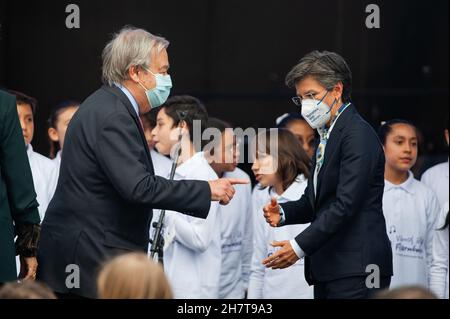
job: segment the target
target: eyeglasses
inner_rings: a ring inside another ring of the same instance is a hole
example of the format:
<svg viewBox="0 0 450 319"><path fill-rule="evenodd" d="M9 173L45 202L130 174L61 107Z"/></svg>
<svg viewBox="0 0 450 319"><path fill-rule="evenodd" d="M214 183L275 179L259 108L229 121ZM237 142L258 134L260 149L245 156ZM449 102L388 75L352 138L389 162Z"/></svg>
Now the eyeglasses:
<svg viewBox="0 0 450 319"><path fill-rule="evenodd" d="M300 96L294 96L296 97L292 97L291 99L295 105L299 106L300 107L302 106L302 102L304 98ZM316 101L317 101L316 96L320 93L310 93L306 95L306 98L310 98ZM326 96L328 94L329 90L325 89L326 93L325 94L319 101L319 103L323 101L323 100Z"/></svg>

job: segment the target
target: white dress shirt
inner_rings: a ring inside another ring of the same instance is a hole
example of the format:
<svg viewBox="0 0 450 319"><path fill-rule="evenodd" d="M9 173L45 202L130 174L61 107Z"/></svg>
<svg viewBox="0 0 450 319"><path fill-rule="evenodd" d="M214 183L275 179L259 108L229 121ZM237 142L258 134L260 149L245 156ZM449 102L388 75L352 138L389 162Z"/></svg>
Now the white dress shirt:
<svg viewBox="0 0 450 319"><path fill-rule="evenodd" d="M441 208L444 204L449 202L449 161L436 165L430 168L422 175L421 180L422 182L434 191L439 201Z"/></svg>
<svg viewBox="0 0 450 319"><path fill-rule="evenodd" d="M437 220L440 210L440 206L434 192L422 183L415 179L410 171L409 176L405 182L399 185L395 185L386 180L383 199L383 212L385 217L388 236L391 242L393 253L393 274L390 287L393 288L409 285L416 285L428 288L429 268L431 264L432 252L432 240Z"/></svg>
<svg viewBox="0 0 450 319"><path fill-rule="evenodd" d="M432 255L432 261L430 269L430 284L429 288L441 299L449 299L449 225L444 229L436 229L433 236ZM448 202L443 205L437 226L437 228L442 228L445 223L445 220L449 211L449 205Z"/></svg>
<svg viewBox="0 0 450 319"><path fill-rule="evenodd" d="M219 299L243 299L248 285L253 244L252 239L253 230L252 221L253 212L251 206L251 183L244 185L235 185L235 193L233 198L228 205L220 205L218 208L220 218L221 232L221 242L222 258L219 295ZM222 178L233 178L242 179L250 181L249 177L245 172L238 168L231 172L225 172Z"/></svg>
<svg viewBox="0 0 450 319"><path fill-rule="evenodd" d="M220 222L218 214L218 202L212 202L208 215L206 219L198 218L172 211L166 211L164 235L166 247L164 254L164 269L172 288L175 299L181 299L218 298L219 284L221 269L221 257ZM205 158L201 151L175 169L175 180L191 179L208 181L217 179L218 177ZM152 220L157 221L160 216L157 212Z"/></svg>
<svg viewBox="0 0 450 319"><path fill-rule="evenodd" d="M276 228L270 226L266 221L263 215L262 208L270 201L272 197L276 198L279 203L298 200L302 195L307 185L307 182L302 174L298 177L280 197L273 191L269 191L269 188L261 189L257 185L253 191L254 223L254 245L251 271L248 294L248 299L309 299L313 298L313 288L309 286L304 277L304 258L300 259L293 265L287 268L274 270L266 267L262 264L263 260L278 250L270 245L271 242L288 240L296 236L309 226L309 224L283 226Z"/></svg>

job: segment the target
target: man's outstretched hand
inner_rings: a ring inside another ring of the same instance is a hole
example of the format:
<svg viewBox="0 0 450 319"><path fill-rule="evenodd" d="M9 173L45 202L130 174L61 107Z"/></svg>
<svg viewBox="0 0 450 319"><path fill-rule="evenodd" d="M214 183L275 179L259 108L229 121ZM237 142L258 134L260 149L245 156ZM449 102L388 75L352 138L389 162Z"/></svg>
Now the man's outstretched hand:
<svg viewBox="0 0 450 319"><path fill-rule="evenodd" d="M268 268L277 269L281 269L286 268L296 263L299 259L291 245L289 240L285 240L287 241L275 242L275 241L270 244L274 247L282 247L277 251L268 257L269 258L264 259L262 263Z"/></svg>
<svg viewBox="0 0 450 319"><path fill-rule="evenodd" d="M272 198L270 203L264 206L263 210L265 219L272 227L276 227L279 225L281 218L280 213L280 209L276 199Z"/></svg>
<svg viewBox="0 0 450 319"><path fill-rule="evenodd" d="M221 205L226 205L230 202L234 195L235 191L233 185L240 184L248 184L250 181L243 179L221 178L221 179L210 181L208 181L211 191L211 201L219 201Z"/></svg>

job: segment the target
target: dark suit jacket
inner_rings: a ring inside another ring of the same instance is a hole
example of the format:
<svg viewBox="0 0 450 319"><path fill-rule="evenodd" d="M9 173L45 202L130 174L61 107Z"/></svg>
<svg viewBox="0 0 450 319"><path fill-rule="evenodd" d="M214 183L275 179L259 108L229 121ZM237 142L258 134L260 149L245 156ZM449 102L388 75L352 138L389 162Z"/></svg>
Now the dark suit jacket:
<svg viewBox="0 0 450 319"><path fill-rule="evenodd" d="M312 224L294 239L306 254L305 261L305 277L310 284L352 276L367 276L366 267L370 264L378 264L382 276L392 276L392 252L386 230L385 221L382 209L382 198L384 190L384 175L385 159L381 143L370 125L361 118L354 106L350 105L338 118L326 146L324 162L317 178L317 196L314 195L313 184L313 175L315 164L315 157L312 170L305 193L298 201L281 204L284 211L287 224L311 223Z"/></svg>
<svg viewBox="0 0 450 319"><path fill-rule="evenodd" d="M147 252L152 208L180 211L205 219L210 208L211 194L208 183L204 181L170 181L155 175L150 154L139 119L128 98L119 88L103 86L84 101L72 119L66 133L59 179L54 197L49 205L42 225L41 242L38 257L39 267L38 278L46 283L57 292L66 293L70 290L65 285L67 276L74 273L65 268L72 263L80 268L80 287L70 291L79 295L92 298L96 297L96 277L102 262L119 253L130 251ZM75 282L71 276L68 281Z"/></svg>
<svg viewBox="0 0 450 319"><path fill-rule="evenodd" d="M31 170L26 152L25 144L17 112L16 100L15 97L0 90L0 283L17 280L14 239L15 235L13 222L17 225L21 223L26 224L38 224L40 221Z"/></svg>

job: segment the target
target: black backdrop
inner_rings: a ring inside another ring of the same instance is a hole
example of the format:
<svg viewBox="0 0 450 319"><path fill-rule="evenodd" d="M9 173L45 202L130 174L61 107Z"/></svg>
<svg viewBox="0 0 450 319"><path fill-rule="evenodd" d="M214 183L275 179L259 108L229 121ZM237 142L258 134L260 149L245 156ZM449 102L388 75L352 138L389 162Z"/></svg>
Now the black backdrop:
<svg viewBox="0 0 450 319"><path fill-rule="evenodd" d="M354 85L353 101L366 119L376 128L382 120L398 117L412 120L424 134L425 144L422 153L437 161L437 156L448 157L448 149L444 144L443 133L448 117L449 91L448 62L449 0L418 1L302 0L257 1L231 0L187 0L181 1L125 0L121 1L93 0L34 0L28 1L0 0L0 86L21 91L38 99L39 107L36 132L33 144L38 151L47 155L46 122L51 107L61 100L72 98L82 100L100 86L101 51L111 35L125 25L133 25L165 37L170 41L169 54L174 85L173 94L186 93L200 97L206 104L210 115L220 117L239 127L271 127L278 115L297 109L288 99L295 93L284 86L284 77L291 67L306 53L314 49L336 51L345 57L353 71ZM381 29L366 29L366 6L371 3L379 4L381 16ZM81 15L81 29L67 29L65 7L71 3L78 4Z"/></svg>

